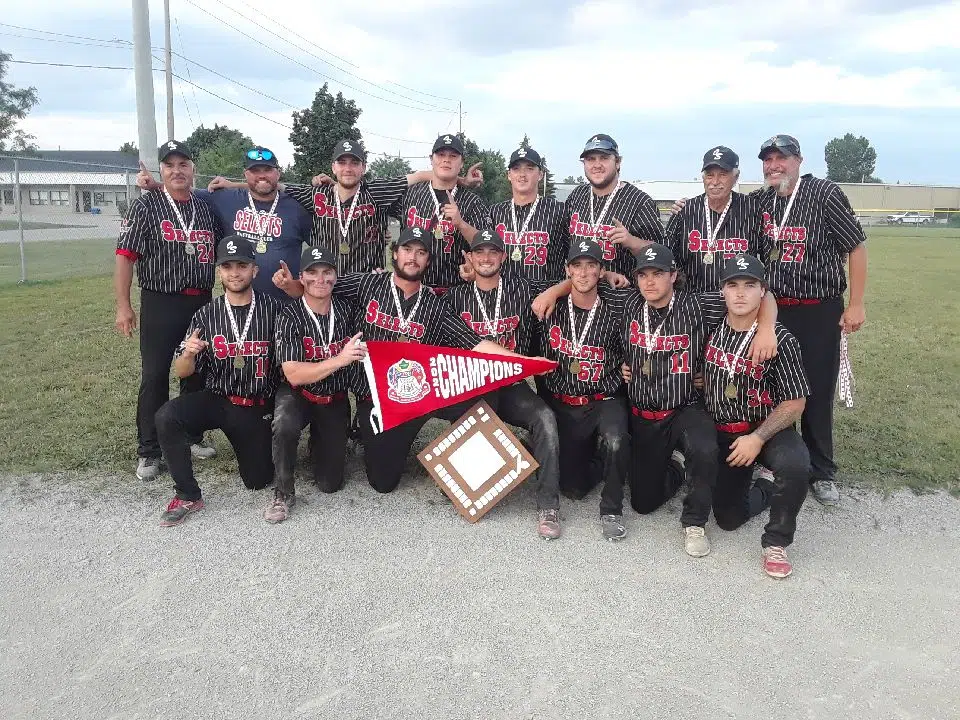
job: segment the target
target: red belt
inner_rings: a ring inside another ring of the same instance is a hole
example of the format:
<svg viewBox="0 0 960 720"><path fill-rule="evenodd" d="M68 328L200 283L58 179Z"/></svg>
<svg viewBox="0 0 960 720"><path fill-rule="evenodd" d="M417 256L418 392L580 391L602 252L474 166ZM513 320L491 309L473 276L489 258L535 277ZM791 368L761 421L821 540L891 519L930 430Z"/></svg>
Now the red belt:
<svg viewBox="0 0 960 720"><path fill-rule="evenodd" d="M631 405L631 411L634 416L642 417L644 419L654 421L660 421L672 415L675 410L674 409L653 411L647 410L641 410Z"/></svg>
<svg viewBox="0 0 960 720"><path fill-rule="evenodd" d="M586 405L593 401L602 400L606 399L607 396L600 394L585 396L568 396L554 393L553 397L567 405L574 406L581 406Z"/></svg>
<svg viewBox="0 0 960 720"><path fill-rule="evenodd" d="M802 298L780 297L776 301L778 305L783 306L810 305L822 304L823 300L819 298Z"/></svg>
<svg viewBox="0 0 960 720"><path fill-rule="evenodd" d="M232 404L245 407L262 406L266 405L266 400L262 398L246 398L238 396L227 396L227 398Z"/></svg>
<svg viewBox="0 0 960 720"><path fill-rule="evenodd" d="M193 296L199 296L204 295L209 293L211 291L195 288L186 288L182 290L181 289L180 294L184 295Z"/></svg>
<svg viewBox="0 0 960 720"><path fill-rule="evenodd" d="M331 395L324 395L322 396L313 394L306 390L301 388L300 392L305 399L312 403L320 405L327 405L346 398L346 393L342 392Z"/></svg>
<svg viewBox="0 0 960 720"><path fill-rule="evenodd" d="M431 287L435 295L439 296L443 296L449 291L449 287Z"/></svg>
<svg viewBox="0 0 960 720"><path fill-rule="evenodd" d="M738 422L723 424L717 423L715 428L719 431L731 434L735 434L744 433L753 430L760 423L753 423L745 421Z"/></svg>

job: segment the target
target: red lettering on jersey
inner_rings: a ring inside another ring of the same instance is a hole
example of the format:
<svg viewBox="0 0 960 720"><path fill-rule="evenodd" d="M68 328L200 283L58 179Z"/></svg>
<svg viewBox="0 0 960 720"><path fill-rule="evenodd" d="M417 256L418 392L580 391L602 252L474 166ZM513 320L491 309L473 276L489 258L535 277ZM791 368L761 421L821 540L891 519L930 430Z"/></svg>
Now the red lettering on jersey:
<svg viewBox="0 0 960 720"><path fill-rule="evenodd" d="M221 360L237 356L239 348L239 354L245 356L259 356L268 355L272 341L261 340L255 341L244 341L241 349L236 342L229 342L225 336L221 335L216 335L212 338L211 345L213 351L214 357Z"/></svg>
<svg viewBox="0 0 960 720"><path fill-rule="evenodd" d="M314 208L315 214L319 217L336 219L338 215L337 209L335 204L327 204L327 199L322 191L317 190L314 194ZM373 204L359 204L355 206L351 216L349 204L341 204L341 209L340 218L342 222L350 218L355 219L361 217L375 217L376 209Z"/></svg>
<svg viewBox="0 0 960 720"><path fill-rule="evenodd" d="M545 246L549 244L549 233L542 231L526 231L518 240L517 233L506 229L505 223L499 223L495 229L503 240L505 245L536 245Z"/></svg>
<svg viewBox="0 0 960 720"><path fill-rule="evenodd" d="M573 346L572 342L564 337L561 328L552 324L548 334L551 348L561 353L571 356L575 356ZM605 360L605 348L594 346L585 345L581 347L580 352L576 357L583 359L600 361L601 362Z"/></svg>
<svg viewBox="0 0 960 720"><path fill-rule="evenodd" d="M414 228L419 228L425 230L430 230L434 219L432 216L428 218L419 216L416 207L410 207L406 213L407 227Z"/></svg>
<svg viewBox="0 0 960 720"><path fill-rule="evenodd" d="M806 226L785 226L782 230L780 240L787 240L801 243L806 241ZM763 223L763 231L766 236L773 238L776 231L775 226L772 220L770 213L764 211L762 215Z"/></svg>
<svg viewBox="0 0 960 720"><path fill-rule="evenodd" d="M401 332L401 318L381 312L379 304L376 300L369 300L364 318L367 323L398 334ZM410 320L408 333L411 338L418 341L423 339L425 335L425 327L421 324Z"/></svg>
<svg viewBox="0 0 960 720"><path fill-rule="evenodd" d="M494 335L498 344L512 351L516 349L516 342L515 333L519 326L520 320L519 316L512 316L500 319L496 324L494 332L490 332L490 325L481 320L474 320L470 312L461 312L461 319L476 333L482 337L489 335Z"/></svg>
<svg viewBox="0 0 960 720"><path fill-rule="evenodd" d="M319 361L328 359L339 354L350 340L349 337L332 343L328 346L322 343L316 342L314 338L308 336L303 338L302 345L303 343L305 361L311 361L315 360Z"/></svg>
<svg viewBox="0 0 960 720"><path fill-rule="evenodd" d="M728 353L708 342L704 359L705 361L726 371L729 367L733 367L735 374L739 374L746 375L755 380L762 380L765 370L764 364L756 364L746 358L736 356L732 353Z"/></svg>
<svg viewBox="0 0 960 720"><path fill-rule="evenodd" d="M258 235L279 238L282 233L282 217L275 215L271 217L265 213L252 213L249 208L242 208L236 211L233 227L234 231L254 233Z"/></svg>
<svg viewBox="0 0 960 720"><path fill-rule="evenodd" d="M664 335L658 336L653 344L655 347L650 347L653 334L649 335L643 332L642 327L639 322L635 320L631 320L630 325L630 336L629 340L630 344L652 351L671 352L679 350L686 350L690 348L690 340L689 335L685 334L677 335Z"/></svg>

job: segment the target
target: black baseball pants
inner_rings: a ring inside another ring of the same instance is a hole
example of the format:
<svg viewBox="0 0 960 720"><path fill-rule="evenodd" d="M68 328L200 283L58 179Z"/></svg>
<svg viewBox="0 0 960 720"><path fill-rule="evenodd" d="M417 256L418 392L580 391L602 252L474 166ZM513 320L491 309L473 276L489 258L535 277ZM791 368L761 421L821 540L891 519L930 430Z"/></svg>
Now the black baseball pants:
<svg viewBox="0 0 960 720"><path fill-rule="evenodd" d="M770 516L761 538L762 547L775 546L786 547L793 542L797 517L807 494L810 457L801 438L793 428L787 428L776 434L765 443L756 460L772 471L775 479L772 485L752 481L752 467L731 467L726 461L732 443L740 435L717 432L718 460L718 471L716 487L713 494L714 517L718 526L725 531L735 530L769 506Z"/></svg>
<svg viewBox="0 0 960 720"><path fill-rule="evenodd" d="M629 449L630 439L625 398L619 396L603 400L594 401L582 406L571 406L551 397L550 404L556 418L560 442L559 460L560 464L559 483L562 493L580 500L600 481L602 485L600 504L600 515L622 515L624 487L629 461Z"/></svg>
<svg viewBox="0 0 960 720"><path fill-rule="evenodd" d="M310 458L314 481L322 492L334 493L343 487L347 437L350 418L350 406L347 398L337 399L325 405L310 402L301 393L284 383L277 391L272 426L272 452L276 475L275 488L286 495L293 495L295 491L294 473L300 436L304 428L309 424L311 429Z"/></svg>
<svg viewBox="0 0 960 720"><path fill-rule="evenodd" d="M717 475L717 435L715 424L701 403L679 407L668 417L658 421L646 419L631 412L631 437L632 457L629 478L631 507L640 514L652 513L671 498L684 483L685 478L689 479L688 491L684 499L681 520L682 526L704 526L709 518L714 487ZM670 459L674 449L682 452L685 458L685 473Z"/></svg>
<svg viewBox="0 0 960 720"><path fill-rule="evenodd" d="M844 308L843 297L836 297L811 305L778 306L778 319L797 339L801 349L803 365L811 392L807 398L800 424L802 436L810 455L810 482L835 479L833 426L835 397L839 370L841 329L839 324Z"/></svg>
<svg viewBox="0 0 960 720"><path fill-rule="evenodd" d="M192 295L161 293L143 289L141 295L139 340L142 366L136 416L138 440L138 457L160 459L162 450L158 441L155 414L169 399L170 368L175 350L184 338L194 313L210 301L212 294ZM203 389L203 378L196 373L180 381L181 395ZM202 434L191 436L191 444L200 442Z"/></svg>
<svg viewBox="0 0 960 720"><path fill-rule="evenodd" d="M273 402L260 406L239 406L232 403L225 397L209 390L201 390L169 400L155 415L159 442L175 485L177 498L190 501L200 499L201 491L194 475L190 450L191 437L212 429L221 429L229 440L236 454L240 477L248 489L261 489L273 482L274 469L271 452L271 422Z"/></svg>

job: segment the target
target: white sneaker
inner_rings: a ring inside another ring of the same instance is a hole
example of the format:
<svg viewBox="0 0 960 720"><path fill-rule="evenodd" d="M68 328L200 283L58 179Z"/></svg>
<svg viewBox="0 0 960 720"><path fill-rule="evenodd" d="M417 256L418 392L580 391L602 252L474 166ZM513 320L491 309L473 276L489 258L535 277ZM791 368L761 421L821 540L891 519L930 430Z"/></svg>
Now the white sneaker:
<svg viewBox="0 0 960 720"><path fill-rule="evenodd" d="M704 528L697 526L688 526L683 529L685 541L685 550L687 554L693 557L703 557L709 554L711 549L709 539L706 537Z"/></svg>
<svg viewBox="0 0 960 720"><path fill-rule="evenodd" d="M217 453L215 448L204 443L199 443L191 445L191 453L194 458L202 460L206 460L215 457Z"/></svg>
<svg viewBox="0 0 960 720"><path fill-rule="evenodd" d="M139 458L136 470L136 477L143 481L153 481L160 473L161 468L160 459L156 458L143 458Z"/></svg>

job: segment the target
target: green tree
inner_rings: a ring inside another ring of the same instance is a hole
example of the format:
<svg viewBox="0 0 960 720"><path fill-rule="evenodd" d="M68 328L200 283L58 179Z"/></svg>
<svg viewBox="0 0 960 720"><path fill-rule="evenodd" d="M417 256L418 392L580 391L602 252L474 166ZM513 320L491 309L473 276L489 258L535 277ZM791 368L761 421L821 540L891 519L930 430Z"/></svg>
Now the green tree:
<svg viewBox="0 0 960 720"><path fill-rule="evenodd" d="M245 155L246 151L253 145L246 136L234 137L224 134L211 145L207 146L198 153L190 149L194 154L197 175L204 176L215 176L220 175L230 178L243 178Z"/></svg>
<svg viewBox="0 0 960 720"><path fill-rule="evenodd" d="M213 128L207 128L202 125L198 126L184 142L190 150L196 161L205 150L217 145L225 147L227 143L232 143L234 147L243 146L240 155L255 145L250 137L240 131L224 125L215 124Z"/></svg>
<svg viewBox="0 0 960 720"><path fill-rule="evenodd" d="M340 92L331 96L326 83L317 92L310 107L293 113L293 129L289 137L294 149L293 181L308 182L315 175L321 172L329 174L331 170L331 159L335 145L344 139L363 145L361 132L355 125L362 111L353 100L345 100Z"/></svg>
<svg viewBox="0 0 960 720"><path fill-rule="evenodd" d="M584 177L582 176L575 177L571 175L569 175L564 178L563 183L566 184L583 184L586 182Z"/></svg>
<svg viewBox="0 0 960 720"><path fill-rule="evenodd" d="M35 137L27 133L17 126L18 121L25 119L29 112L39 102L36 87L18 88L6 82L7 66L12 56L0 50L0 151L8 151L21 152L27 151L34 152L37 148L34 142Z"/></svg>
<svg viewBox="0 0 960 720"><path fill-rule="evenodd" d="M867 138L862 136L856 137L851 133L847 133L842 137L834 138L826 144L824 152L827 169L827 178L836 182L859 183L879 183L883 181L873 176L876 164L877 154Z"/></svg>
<svg viewBox="0 0 960 720"><path fill-rule="evenodd" d="M132 141L126 141L119 147L119 152L125 153L131 153L136 154L139 152L136 143Z"/></svg>
<svg viewBox="0 0 960 720"><path fill-rule="evenodd" d="M374 178L380 179L404 176L413 172L412 168L406 159L398 156L391 156L383 155L375 159L369 164L368 169L369 174Z"/></svg>
<svg viewBox="0 0 960 720"><path fill-rule="evenodd" d="M488 149L481 150L476 142L468 138L462 133L457 133L464 145L464 170L476 163L480 163L484 178L483 184L475 190L488 205L503 201L510 198L512 194L511 188L506 174L506 160L500 151Z"/></svg>
<svg viewBox="0 0 960 720"><path fill-rule="evenodd" d="M555 186L553 174L549 170L546 157L541 152L541 157L543 162L546 185L545 190L543 180L540 184L540 193L545 196L551 198L555 197ZM532 146L529 137L526 133L518 146L527 149Z"/></svg>

